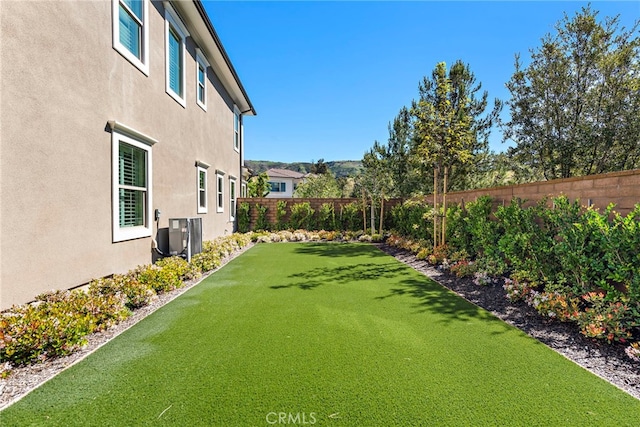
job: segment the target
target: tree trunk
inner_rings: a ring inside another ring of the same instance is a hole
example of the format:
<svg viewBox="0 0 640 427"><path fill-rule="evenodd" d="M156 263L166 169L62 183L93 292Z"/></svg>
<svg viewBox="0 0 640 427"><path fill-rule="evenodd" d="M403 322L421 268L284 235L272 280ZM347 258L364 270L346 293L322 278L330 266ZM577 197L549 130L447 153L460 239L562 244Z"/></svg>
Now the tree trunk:
<svg viewBox="0 0 640 427"><path fill-rule="evenodd" d="M374 201L373 194L371 197L370 216L371 214L370 223L371 227L370 230L370 234L373 235L375 230L375 220L374 216L375 212Z"/></svg>
<svg viewBox="0 0 640 427"><path fill-rule="evenodd" d="M383 229L384 208L384 191L382 191L381 196L380 218L379 225L379 234L382 235Z"/></svg>
<svg viewBox="0 0 640 427"><path fill-rule="evenodd" d="M445 166L444 169L443 192L443 207L442 226L442 230L441 241L443 246L446 242L446 218L447 204L446 200L447 190L447 183L449 166Z"/></svg>
<svg viewBox="0 0 640 427"><path fill-rule="evenodd" d="M437 204L438 182L438 169L437 165L434 169L434 188L433 195L434 199L433 206L434 211L433 218L433 245L434 251L437 246L438 238L437 239L438 225L438 215L437 210L438 202Z"/></svg>
<svg viewBox="0 0 640 427"><path fill-rule="evenodd" d="M364 195L362 201L363 222L363 231L365 235L367 226L366 221L366 204L367 204L366 200L366 195Z"/></svg>

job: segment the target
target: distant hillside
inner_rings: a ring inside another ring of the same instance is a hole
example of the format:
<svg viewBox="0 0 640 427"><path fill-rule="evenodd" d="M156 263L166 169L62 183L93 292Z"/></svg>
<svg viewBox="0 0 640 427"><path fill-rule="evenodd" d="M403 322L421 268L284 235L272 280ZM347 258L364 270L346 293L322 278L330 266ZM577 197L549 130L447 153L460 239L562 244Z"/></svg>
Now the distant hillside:
<svg viewBox="0 0 640 427"><path fill-rule="evenodd" d="M285 169L305 173L309 172L313 163L309 162L299 162L289 163L273 161L253 160L245 160L245 164L254 174L258 174L272 168ZM361 161L345 160L347 161L326 161L325 163L335 177L352 177L357 175L362 169L362 165Z"/></svg>

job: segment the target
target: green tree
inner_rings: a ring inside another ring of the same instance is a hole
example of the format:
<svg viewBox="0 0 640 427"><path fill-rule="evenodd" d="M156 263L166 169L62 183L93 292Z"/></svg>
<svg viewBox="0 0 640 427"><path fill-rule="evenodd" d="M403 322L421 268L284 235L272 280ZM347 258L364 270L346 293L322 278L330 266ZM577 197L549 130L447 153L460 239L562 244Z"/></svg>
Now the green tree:
<svg viewBox="0 0 640 427"><path fill-rule="evenodd" d="M531 51L531 60L528 66L522 67L520 56L516 54L515 71L507 85L512 97L508 103L511 114L510 121L504 124L504 140L512 139L518 145L509 151L518 161L531 167L548 179L561 178L635 168L640 166L640 41L638 35L639 20L630 31L619 25L619 17L598 21L598 12L586 6L571 19L566 15L556 26L556 33L546 35L542 40L542 46Z"/></svg>
<svg viewBox="0 0 640 427"><path fill-rule="evenodd" d="M294 197L307 198L338 198L342 196L342 191L335 178L331 173L324 173L326 174L311 175L309 176L297 186L294 192Z"/></svg>
<svg viewBox="0 0 640 427"><path fill-rule="evenodd" d="M371 234L375 232L374 217L374 207L377 201L380 207L379 220L379 233L382 234L384 214L384 202L388 197L393 185L392 175L385 158L387 151L385 146L381 145L376 141L373 146L364 156L362 162L364 169L362 175L361 184L366 191L371 201Z"/></svg>
<svg viewBox="0 0 640 427"><path fill-rule="evenodd" d="M488 94L485 90L479 98L475 95L481 88L481 84L476 84L476 79L469 66L458 60L448 71L445 62L438 63L432 73L431 79L424 78L419 87L419 100L413 102L411 113L414 118L414 134L416 140L413 153L413 160L419 164L422 172L433 171L434 189L434 208L438 213L438 192L443 191L442 204L446 212L446 194L451 185L450 176L455 181L456 175L450 173L466 165L479 153L486 150L491 129L502 107L500 100L495 100L493 110L484 115L487 105ZM445 243L446 229L446 217L442 216L442 231L438 240L438 215L434 215L434 244Z"/></svg>
<svg viewBox="0 0 640 427"><path fill-rule="evenodd" d="M269 178L265 171L258 175L251 178L248 182L247 188L249 197L266 197L270 192L270 187L268 183Z"/></svg>
<svg viewBox="0 0 640 427"><path fill-rule="evenodd" d="M329 173L328 166L324 161L324 159L319 159L315 164L312 160L312 164L310 172L314 174L325 174Z"/></svg>

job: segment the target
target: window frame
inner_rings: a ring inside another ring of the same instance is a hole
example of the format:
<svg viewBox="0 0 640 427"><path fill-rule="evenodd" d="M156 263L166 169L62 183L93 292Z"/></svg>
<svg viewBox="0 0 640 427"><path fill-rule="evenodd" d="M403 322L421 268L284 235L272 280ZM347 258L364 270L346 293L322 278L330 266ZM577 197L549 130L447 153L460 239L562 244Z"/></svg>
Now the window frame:
<svg viewBox="0 0 640 427"><path fill-rule="evenodd" d="M210 65L206 58L202 52L198 47L196 50L196 101L199 106L205 111L207 111L207 101L208 97L207 82L207 72ZM200 77L200 67L202 67L204 76L204 81L201 86ZM200 89L202 85L202 90L204 99L200 100Z"/></svg>
<svg viewBox="0 0 640 427"><path fill-rule="evenodd" d="M268 181L268 182L270 186L270 191L274 193L282 193L286 192L286 182L280 181ZM275 190L273 186L275 184L279 185L277 190Z"/></svg>
<svg viewBox="0 0 640 427"><path fill-rule="evenodd" d="M241 115L239 110L235 104L234 106L233 129L233 147L236 152L240 153L241 135L241 128L242 130L241 119L242 115Z"/></svg>
<svg viewBox="0 0 640 427"><path fill-rule="evenodd" d="M229 177L229 202L230 210L229 208L230 216L230 220L231 222L235 221L236 214L237 200L237 181L235 177Z"/></svg>
<svg viewBox="0 0 640 427"><path fill-rule="evenodd" d="M197 161L196 164L196 176L197 210L197 214L204 214L208 213L208 171L209 165L203 162ZM204 173L204 189L200 185L200 175ZM200 194L204 191L204 207L201 203L202 199Z"/></svg>
<svg viewBox="0 0 640 427"><path fill-rule="evenodd" d="M217 171L216 174L216 212L220 213L224 212L224 173Z"/></svg>
<svg viewBox="0 0 640 427"><path fill-rule="evenodd" d="M147 76L149 76L149 12L148 0L142 0L142 18L137 17L129 7L123 0L112 0L112 42L113 48L132 64ZM120 8L121 4L129 14L135 16L135 20L139 23L141 28L140 33L140 44L141 54L139 58L124 45L120 41Z"/></svg>
<svg viewBox="0 0 640 427"><path fill-rule="evenodd" d="M152 223L153 190L152 179L153 175L152 170L153 162L152 147L157 141L135 130L117 122L109 122L111 129L112 171L112 239L114 243L140 238L148 237L152 236L153 221ZM145 172L145 183L143 223L141 226L125 227L120 227L120 189L127 186L119 184L120 172L119 162L120 158L120 142L145 151L146 168Z"/></svg>
<svg viewBox="0 0 640 427"><path fill-rule="evenodd" d="M169 95L186 109L186 39L190 34L173 8L168 2L164 2L165 12L165 79L166 83L165 88L167 94ZM180 68L179 73L181 94L174 91L170 83L171 70L170 51L170 38L172 31L180 38L179 42L180 46Z"/></svg>

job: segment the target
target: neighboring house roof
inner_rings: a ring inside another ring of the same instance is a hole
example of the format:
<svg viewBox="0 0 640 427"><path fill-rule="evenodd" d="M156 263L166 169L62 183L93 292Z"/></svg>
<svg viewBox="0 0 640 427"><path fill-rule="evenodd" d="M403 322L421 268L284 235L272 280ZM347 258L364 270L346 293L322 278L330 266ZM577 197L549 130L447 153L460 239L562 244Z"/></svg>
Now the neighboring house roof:
<svg viewBox="0 0 640 427"><path fill-rule="evenodd" d="M274 168L275 169L270 169L266 171L266 173L270 179L273 178L282 178L301 179L305 177L305 174L298 172L284 169L280 169Z"/></svg>
<svg viewBox="0 0 640 427"><path fill-rule="evenodd" d="M214 61L210 64L242 114L247 115L256 115L256 112L232 64L200 0L194 0L190 1L175 1L171 3L184 15L190 23L190 34L205 53L207 57Z"/></svg>

